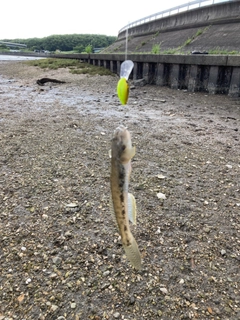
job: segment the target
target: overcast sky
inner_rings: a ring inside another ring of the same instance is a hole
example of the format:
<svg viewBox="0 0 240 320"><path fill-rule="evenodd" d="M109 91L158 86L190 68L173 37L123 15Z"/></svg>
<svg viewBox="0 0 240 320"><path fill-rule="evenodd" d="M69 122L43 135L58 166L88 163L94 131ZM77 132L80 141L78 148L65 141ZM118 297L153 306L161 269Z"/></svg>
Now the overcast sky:
<svg viewBox="0 0 240 320"><path fill-rule="evenodd" d="M44 37L55 34L102 34L112 36L117 36L119 30L127 24L133 21L166 9L188 2L187 0L173 0L163 1L149 0L145 1L137 0L91 0L87 1L75 0L60 1L52 0L41 0L37 1L29 0L2 0L0 6L1 17L0 18L0 39L12 39L21 38Z"/></svg>

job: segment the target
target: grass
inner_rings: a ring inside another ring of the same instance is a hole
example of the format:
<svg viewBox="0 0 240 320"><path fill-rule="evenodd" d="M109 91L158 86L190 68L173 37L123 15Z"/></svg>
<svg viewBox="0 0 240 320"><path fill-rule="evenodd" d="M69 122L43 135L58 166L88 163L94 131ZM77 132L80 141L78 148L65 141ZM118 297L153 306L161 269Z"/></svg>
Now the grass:
<svg viewBox="0 0 240 320"><path fill-rule="evenodd" d="M152 47L151 53L154 54L160 54L160 44L154 44Z"/></svg>
<svg viewBox="0 0 240 320"><path fill-rule="evenodd" d="M100 75L114 75L110 70L103 67L95 66L85 62L82 62L76 59L62 59L52 58L48 58L46 59L42 59L36 60L26 61L26 64L44 69L48 69L55 70L61 68L69 68L69 71L74 74L79 74Z"/></svg>
<svg viewBox="0 0 240 320"><path fill-rule="evenodd" d="M210 50L207 52L210 54L229 55L239 55L240 53L239 51L234 50L232 51L222 50L219 48L214 48Z"/></svg>
<svg viewBox="0 0 240 320"><path fill-rule="evenodd" d="M103 68L105 67L95 66L91 65L87 63L82 63L81 67L79 68L75 68L70 70L71 73L76 74L81 74L98 75L102 76L105 75L115 75L108 69Z"/></svg>
<svg viewBox="0 0 240 320"><path fill-rule="evenodd" d="M46 58L48 59L43 59L26 61L26 64L33 66L39 67L43 69L50 69L55 70L61 68L73 67L77 67L80 63L80 61L76 59L64 59L50 58Z"/></svg>
<svg viewBox="0 0 240 320"><path fill-rule="evenodd" d="M182 46L183 47L188 45L192 42L193 38L188 38L184 43Z"/></svg>

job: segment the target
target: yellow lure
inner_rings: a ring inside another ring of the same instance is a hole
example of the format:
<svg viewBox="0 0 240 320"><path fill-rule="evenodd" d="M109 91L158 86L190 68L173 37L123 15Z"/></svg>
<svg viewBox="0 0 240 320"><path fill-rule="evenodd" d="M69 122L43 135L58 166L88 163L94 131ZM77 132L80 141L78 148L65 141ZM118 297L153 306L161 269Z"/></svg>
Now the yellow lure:
<svg viewBox="0 0 240 320"><path fill-rule="evenodd" d="M117 92L120 102L124 105L126 105L128 100L129 94L129 86L127 80L124 78L120 78L120 80L118 82L117 88Z"/></svg>

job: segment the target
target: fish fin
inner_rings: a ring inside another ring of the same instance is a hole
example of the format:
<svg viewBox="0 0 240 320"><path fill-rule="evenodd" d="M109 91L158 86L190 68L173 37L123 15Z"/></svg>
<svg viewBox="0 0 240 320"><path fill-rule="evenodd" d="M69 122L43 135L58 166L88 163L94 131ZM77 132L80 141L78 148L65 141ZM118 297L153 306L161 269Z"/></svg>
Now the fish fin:
<svg viewBox="0 0 240 320"><path fill-rule="evenodd" d="M132 147L131 154L131 158L133 158L135 156L136 152L136 147L134 147L136 146Z"/></svg>
<svg viewBox="0 0 240 320"><path fill-rule="evenodd" d="M112 150L110 148L109 153L109 157L111 160L112 156Z"/></svg>
<svg viewBox="0 0 240 320"><path fill-rule="evenodd" d="M138 247L137 243L133 236L132 235L131 244L128 246L123 244L124 249L127 257L133 267L138 270L141 270L142 267L141 262L141 256Z"/></svg>
<svg viewBox="0 0 240 320"><path fill-rule="evenodd" d="M128 216L130 221L135 225L136 225L136 217L137 213L136 206L136 201L134 196L130 193L128 193Z"/></svg>

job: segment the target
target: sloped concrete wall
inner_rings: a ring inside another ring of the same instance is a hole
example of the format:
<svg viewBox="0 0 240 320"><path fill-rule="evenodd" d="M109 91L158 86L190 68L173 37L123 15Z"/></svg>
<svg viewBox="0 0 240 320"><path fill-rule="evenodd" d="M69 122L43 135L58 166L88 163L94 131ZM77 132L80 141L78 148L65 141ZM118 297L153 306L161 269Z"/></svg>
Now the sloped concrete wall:
<svg viewBox="0 0 240 320"><path fill-rule="evenodd" d="M154 46L159 46L161 54L173 52L184 53L189 53L195 50L200 51L208 51L221 53L240 52L240 38L239 34L240 26L240 0L237 0L204 7L191 10L153 21L128 29L128 53L151 53ZM124 31L118 35L117 41L106 49L105 53L125 52L126 32Z"/></svg>
<svg viewBox="0 0 240 320"><path fill-rule="evenodd" d="M128 31L128 36L138 36L146 34L151 34L164 31L185 29L186 28L199 27L207 25L221 24L235 22L240 22L240 1L230 1L232 2L227 2L190 10L188 11L166 17L149 22L143 24L135 27L130 28ZM120 40L126 36L126 32L124 31L118 35L118 40Z"/></svg>

